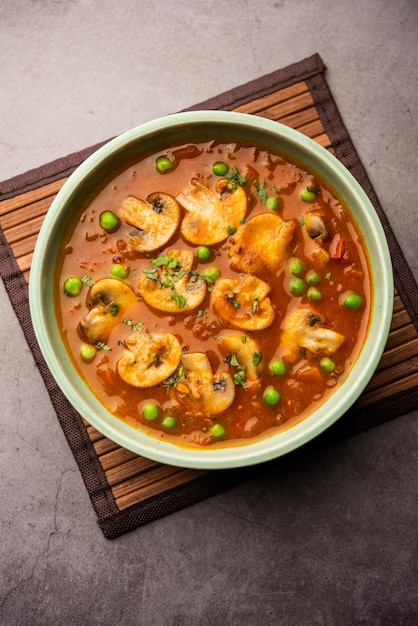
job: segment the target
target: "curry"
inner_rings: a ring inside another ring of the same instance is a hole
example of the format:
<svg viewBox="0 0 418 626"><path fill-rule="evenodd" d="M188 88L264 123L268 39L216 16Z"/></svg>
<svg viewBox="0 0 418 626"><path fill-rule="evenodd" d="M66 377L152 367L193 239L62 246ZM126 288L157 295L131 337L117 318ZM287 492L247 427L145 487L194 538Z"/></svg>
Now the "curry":
<svg viewBox="0 0 418 626"><path fill-rule="evenodd" d="M349 373L367 333L372 293L367 254L353 215L325 182L296 162L262 147L210 141L184 145L148 156L113 177L87 205L79 208L79 220L66 240L56 278L56 306L62 334L72 361L96 396L118 418L157 437L191 447L243 444L287 427L304 418L328 398Z"/></svg>

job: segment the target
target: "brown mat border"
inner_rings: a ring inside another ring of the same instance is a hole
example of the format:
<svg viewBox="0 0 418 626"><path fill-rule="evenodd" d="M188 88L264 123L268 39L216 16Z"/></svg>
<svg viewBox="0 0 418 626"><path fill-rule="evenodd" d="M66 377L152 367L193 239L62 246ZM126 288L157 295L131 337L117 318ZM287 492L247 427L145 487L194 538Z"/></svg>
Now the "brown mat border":
<svg viewBox="0 0 418 626"><path fill-rule="evenodd" d="M186 483L158 494L120 511L82 419L66 400L56 384L43 359L36 341L30 320L26 282L6 238L1 230L0 265L3 279L10 298L51 398L59 420L79 467L101 527L106 537L112 538L158 518L190 505L257 474L257 468L205 473ZM418 291L415 281L374 190L346 129L324 76L325 66L318 54L309 58L250 82L190 108L189 110L210 109L230 109L238 107L300 81L307 83L319 115L330 139L335 153L354 175L368 194L381 220L389 242L394 268L395 284L418 332ZM320 446L394 418L418 407L418 386L408 391L394 395L383 404L349 412L321 437L309 446L271 464L288 465L305 454L307 448ZM101 143L0 183L0 201L40 187L68 176L86 158L105 142Z"/></svg>

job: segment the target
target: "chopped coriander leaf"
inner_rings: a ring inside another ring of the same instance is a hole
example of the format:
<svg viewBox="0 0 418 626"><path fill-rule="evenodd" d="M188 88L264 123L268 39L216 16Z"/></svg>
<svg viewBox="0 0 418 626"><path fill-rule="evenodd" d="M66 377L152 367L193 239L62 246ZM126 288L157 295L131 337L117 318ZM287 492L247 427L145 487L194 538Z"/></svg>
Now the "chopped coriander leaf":
<svg viewBox="0 0 418 626"><path fill-rule="evenodd" d="M178 383L180 379L184 377L184 369L182 365L180 365L175 371L172 375L163 382L163 386L166 387L174 386Z"/></svg>
<svg viewBox="0 0 418 626"><path fill-rule="evenodd" d="M234 367L240 367L240 364L235 354L229 354L225 359L228 364Z"/></svg>
<svg viewBox="0 0 418 626"><path fill-rule="evenodd" d="M111 315L115 317L116 316L118 315L119 309L119 305L116 303L112 303L110 311Z"/></svg>
<svg viewBox="0 0 418 626"><path fill-rule="evenodd" d="M177 304L178 308L182 308L187 305L187 301L185 297L178 293L176 290L172 289L172 292L171 297Z"/></svg>
<svg viewBox="0 0 418 626"><path fill-rule="evenodd" d="M265 181L261 181L257 186L256 184L256 189L259 197L263 205L266 205L267 201L267 194L265 188Z"/></svg>
<svg viewBox="0 0 418 626"><path fill-rule="evenodd" d="M152 261L152 265L155 267L167 266L168 268L176 270L176 271L180 269L181 266L179 260L169 256L163 255L158 257Z"/></svg>
<svg viewBox="0 0 418 626"><path fill-rule="evenodd" d="M112 349L105 343L101 341L98 341L95 345L95 347L99 350L103 350L108 351Z"/></svg>
<svg viewBox="0 0 418 626"><path fill-rule="evenodd" d="M247 336L246 335L242 335L240 338L242 343L246 343L247 339Z"/></svg>
<svg viewBox="0 0 418 626"><path fill-rule="evenodd" d="M206 315L206 311L204 310L199 310L197 315L199 316L197 317L202 317Z"/></svg>
<svg viewBox="0 0 418 626"><path fill-rule="evenodd" d="M252 307L252 311L253 313L257 312L259 304L259 298L258 296L254 296L253 301Z"/></svg>
<svg viewBox="0 0 418 626"><path fill-rule="evenodd" d="M260 364L262 360L262 353L260 352L256 352L254 353L253 354L252 361L254 366L256 366Z"/></svg>
<svg viewBox="0 0 418 626"><path fill-rule="evenodd" d="M95 282L94 280L89 277L85 275L80 278L80 279L83 283L88 285L90 287L94 286Z"/></svg>
<svg viewBox="0 0 418 626"><path fill-rule="evenodd" d="M241 386L245 389L247 387L246 382L246 376L244 371L239 371L235 373L234 372L233 378L234 384L237 386Z"/></svg>
<svg viewBox="0 0 418 626"><path fill-rule="evenodd" d="M143 326L143 322L141 322L141 321L134 324L131 318L123 318L123 323L124 323L130 327L135 331L142 330Z"/></svg>
<svg viewBox="0 0 418 626"><path fill-rule="evenodd" d="M237 168L234 167L231 169L232 175L227 178L229 179L231 186L231 190L234 191L238 188L236 187L242 186L246 184L247 180L245 177L241 176Z"/></svg>
<svg viewBox="0 0 418 626"><path fill-rule="evenodd" d="M144 272L145 276L150 279L156 281L160 280L159 279L159 274L157 269L145 269Z"/></svg>
<svg viewBox="0 0 418 626"><path fill-rule="evenodd" d="M233 235L236 231L236 227L232 226L233 225L228 225L227 228L227 233L229 236Z"/></svg>

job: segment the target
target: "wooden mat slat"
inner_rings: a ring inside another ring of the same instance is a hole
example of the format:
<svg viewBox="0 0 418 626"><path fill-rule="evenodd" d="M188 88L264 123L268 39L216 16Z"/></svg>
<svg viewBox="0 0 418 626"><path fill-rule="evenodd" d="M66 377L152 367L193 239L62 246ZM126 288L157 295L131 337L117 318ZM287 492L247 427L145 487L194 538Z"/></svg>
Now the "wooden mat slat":
<svg viewBox="0 0 418 626"><path fill-rule="evenodd" d="M274 92L268 95L253 100L243 105L236 107L234 110L239 112L251 114L257 114L262 111L280 103L287 101L292 101L297 97L305 93L310 93L306 82L302 81L290 86Z"/></svg>
<svg viewBox="0 0 418 626"><path fill-rule="evenodd" d="M404 393L416 387L418 383L418 373L416 372L409 375L407 373L410 364L407 364L407 367L402 366L399 370L400 378L383 386L384 387L377 385L377 387L373 389L373 385L367 388L355 405L355 409L363 409L383 400L388 399L400 393Z"/></svg>
<svg viewBox="0 0 418 626"><path fill-rule="evenodd" d="M132 479L145 473L150 476L157 468L158 472L161 465L155 462L135 455L135 457L129 461L123 462L119 465L116 465L107 469L106 474L109 484L112 487L126 483L127 486Z"/></svg>
<svg viewBox="0 0 418 626"><path fill-rule="evenodd" d="M182 470L178 471L164 472L164 475L158 480L145 484L139 481L137 483L137 488L134 488L126 493L120 493L114 490L113 494L119 509L121 511L139 502L142 502L169 490L188 483L204 475L205 472L201 472L194 470Z"/></svg>
<svg viewBox="0 0 418 626"><path fill-rule="evenodd" d="M0 203L0 216L8 214L22 207L26 207L31 205L42 199L56 195L66 180L68 178L63 178L59 180L49 184L44 185L31 191L15 196Z"/></svg>
<svg viewBox="0 0 418 626"><path fill-rule="evenodd" d="M31 218L26 221L5 230L8 240L11 245L16 244L16 250L19 251L19 247L26 252L32 252L32 243L27 246L27 241L32 241L31 237L34 237L36 242L38 234L44 218L44 213Z"/></svg>
<svg viewBox="0 0 418 626"><path fill-rule="evenodd" d="M386 346L386 351L390 349L394 349L399 346L403 344L413 340L416 336L416 330L412 322L394 330L392 329L389 336Z"/></svg>
<svg viewBox="0 0 418 626"><path fill-rule="evenodd" d="M167 478L183 472L182 468L161 465L157 465L149 470L149 471L130 477L112 487L112 492L116 500L133 492L139 490L146 490L151 485ZM201 474L198 472L193 472L197 475Z"/></svg>
<svg viewBox="0 0 418 626"><path fill-rule="evenodd" d="M106 472L118 466L121 466L125 463L131 462L134 459L138 458L136 454L130 451L123 448L117 446L112 450L105 453L106 454L99 455L101 458L101 463Z"/></svg>
<svg viewBox="0 0 418 626"><path fill-rule="evenodd" d="M400 311L395 312L392 318L391 329L394 330L398 328L400 328L410 323L411 323L411 319L408 313L405 309L403 309Z"/></svg>
<svg viewBox="0 0 418 626"><path fill-rule="evenodd" d="M25 224L35 217L41 216L43 218L50 206L52 201L56 194L55 195L42 198L35 202L19 208L3 215L1 219L2 228L5 232L19 225Z"/></svg>
<svg viewBox="0 0 418 626"><path fill-rule="evenodd" d="M90 440L94 447L119 510L123 510L130 506L202 476L204 472L188 470L161 465L138 456L111 442L83 419ZM418 385L418 334L400 296L396 294L391 330L383 357L375 374L354 408L362 408L370 406L376 402L412 388ZM28 281L34 246L42 220L52 201L66 179L64 178L29 192L23 193L0 203L1 223L7 239L11 245L19 266ZM284 123L303 132L324 147L333 151L331 141L324 128L307 85L303 80L290 86L249 102L234 109L241 112L255 114Z"/></svg>

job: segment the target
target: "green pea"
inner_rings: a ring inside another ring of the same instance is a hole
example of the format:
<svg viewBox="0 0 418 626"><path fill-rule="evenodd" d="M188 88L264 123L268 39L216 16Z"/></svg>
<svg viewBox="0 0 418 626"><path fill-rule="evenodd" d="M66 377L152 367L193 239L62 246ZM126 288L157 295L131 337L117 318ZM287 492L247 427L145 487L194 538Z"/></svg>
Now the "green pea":
<svg viewBox="0 0 418 626"><path fill-rule="evenodd" d="M128 275L129 272L127 268L121 264L114 264L110 269L110 274L115 277L121 278L122 279L126 279Z"/></svg>
<svg viewBox="0 0 418 626"><path fill-rule="evenodd" d="M280 395L278 391L272 387L268 387L265 391L263 395L264 400L268 405L273 406L277 404L280 400Z"/></svg>
<svg viewBox="0 0 418 626"><path fill-rule="evenodd" d="M287 370L287 368L285 364L282 360L277 360L272 362L269 366L271 373L277 375L282 376L286 374Z"/></svg>
<svg viewBox="0 0 418 626"><path fill-rule="evenodd" d="M200 261L206 261L210 259L211 255L211 251L208 247L204 246L199 246L201 247L198 247L196 252L197 256Z"/></svg>
<svg viewBox="0 0 418 626"><path fill-rule="evenodd" d="M266 207L271 210L276 211L280 209L282 205L281 200L279 197L275 197L271 196L273 197L268 197L266 201Z"/></svg>
<svg viewBox="0 0 418 626"><path fill-rule="evenodd" d="M203 273L203 275L207 277L210 281L215 282L218 280L221 275L221 273L219 269L215 267L208 267Z"/></svg>
<svg viewBox="0 0 418 626"><path fill-rule="evenodd" d="M229 169L229 166L225 163L221 161L220 161L213 163L212 169L213 173L218 176L224 176L228 173Z"/></svg>
<svg viewBox="0 0 418 626"><path fill-rule="evenodd" d="M305 202L311 202L315 201L316 195L314 192L307 188L306 188L301 191L300 196L301 200Z"/></svg>
<svg viewBox="0 0 418 626"><path fill-rule="evenodd" d="M310 287L307 292L308 299L318 302L322 300L322 293L315 287Z"/></svg>
<svg viewBox="0 0 418 626"><path fill-rule="evenodd" d="M362 297L358 294L351 292L345 297L343 301L343 305L347 308L351 310L355 310L359 309L362 305L363 301Z"/></svg>
<svg viewBox="0 0 418 626"><path fill-rule="evenodd" d="M290 290L293 296L302 296L306 291L306 284L304 280L300 278L299 278L294 277L290 282Z"/></svg>
<svg viewBox="0 0 418 626"><path fill-rule="evenodd" d="M143 417L148 420L152 421L156 420L159 416L160 412L158 405L151 403L144 406L142 412Z"/></svg>
<svg viewBox="0 0 418 626"><path fill-rule="evenodd" d="M160 156L156 158L155 165L156 169L158 173L163 174L168 172L174 168L175 163L171 159L166 156Z"/></svg>
<svg viewBox="0 0 418 626"><path fill-rule="evenodd" d="M215 424L210 428L210 432L212 436L216 438L220 438L224 436L225 435L225 431L224 427L220 424Z"/></svg>
<svg viewBox="0 0 418 626"><path fill-rule="evenodd" d="M305 266L302 260L298 258L295 257L289 260L289 270L292 275L297 276L301 276L305 270Z"/></svg>
<svg viewBox="0 0 418 626"><path fill-rule="evenodd" d="M64 291L67 296L73 297L78 296L81 292L83 285L83 283L80 278L76 277L70 277L65 280L64 285Z"/></svg>
<svg viewBox="0 0 418 626"><path fill-rule="evenodd" d="M321 275L317 272L315 270L311 270L307 272L306 277L305 277L309 285L315 285L319 283L321 279Z"/></svg>
<svg viewBox="0 0 418 626"><path fill-rule="evenodd" d="M175 427L177 423L177 419L175 417L171 416L167 416L163 419L162 424L162 425L164 428L171 429Z"/></svg>
<svg viewBox="0 0 418 626"><path fill-rule="evenodd" d="M120 220L116 214L111 211L107 210L102 212L99 217L100 227L108 233L112 233L116 231L120 226Z"/></svg>
<svg viewBox="0 0 418 626"><path fill-rule="evenodd" d="M80 355L83 361L87 363L89 363L93 361L96 355L97 351L97 350L93 345L87 344L83 344L80 349Z"/></svg>
<svg viewBox="0 0 418 626"><path fill-rule="evenodd" d="M330 372L334 371L335 367L335 363L329 358L327 357L321 358L320 365L325 371Z"/></svg>

